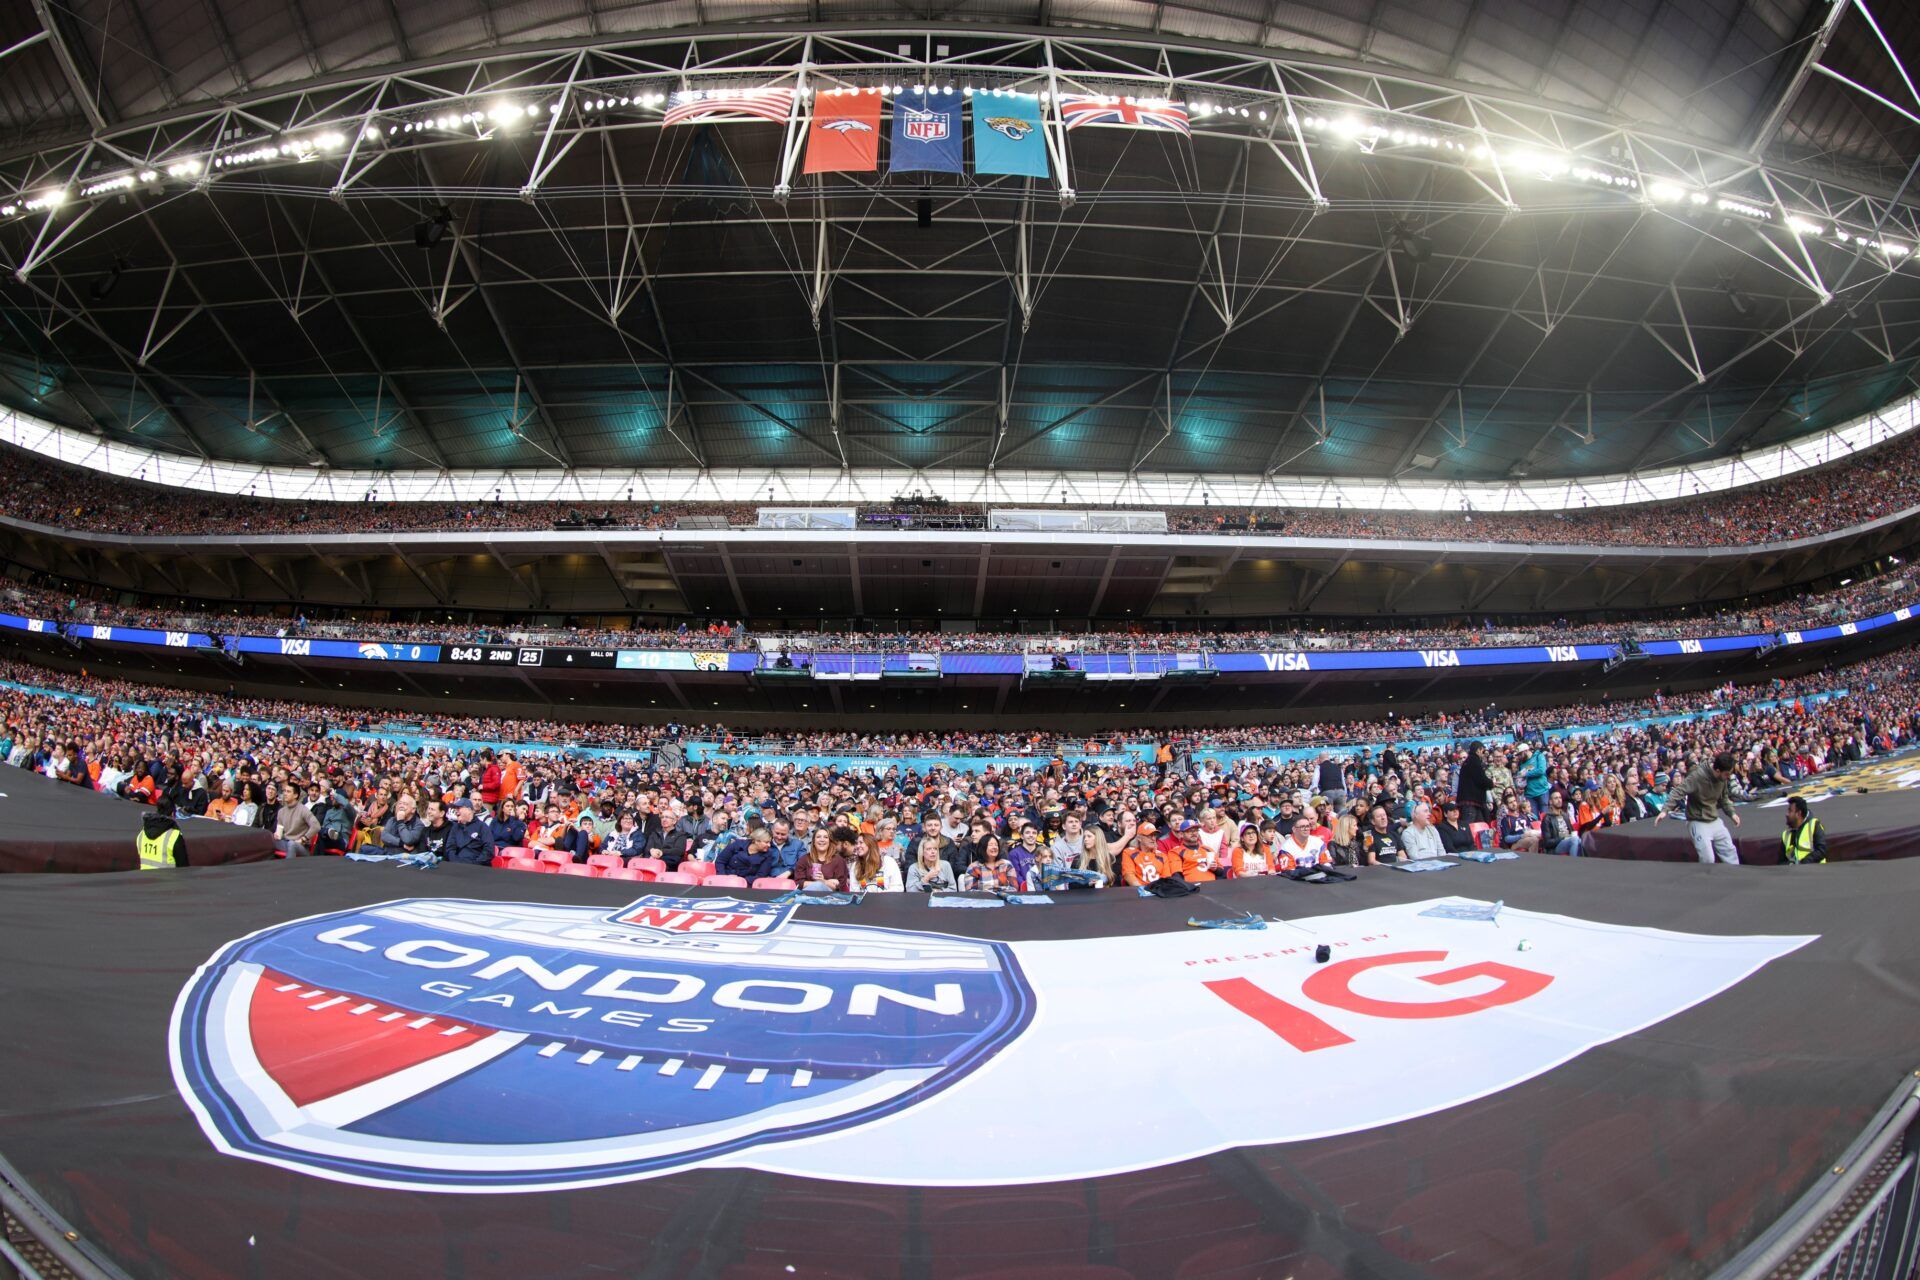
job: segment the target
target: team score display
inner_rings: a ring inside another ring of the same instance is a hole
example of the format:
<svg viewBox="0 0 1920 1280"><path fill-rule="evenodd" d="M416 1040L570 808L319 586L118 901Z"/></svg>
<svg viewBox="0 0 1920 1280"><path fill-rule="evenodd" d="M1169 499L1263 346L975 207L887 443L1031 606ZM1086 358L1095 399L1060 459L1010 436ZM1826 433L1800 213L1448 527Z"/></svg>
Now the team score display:
<svg viewBox="0 0 1920 1280"><path fill-rule="evenodd" d="M1404 1020L1450 1018L1522 1001L1543 991L1553 980L1552 976L1498 962L1477 962L1418 976L1422 982L1444 987L1479 979L1495 979L1498 984L1491 989L1442 1001L1422 1002L1378 999L1353 991L1353 982L1363 973L1382 966L1444 963L1448 951L1408 951L1339 961L1316 970L1300 984L1301 996L1321 1006L1367 1017ZM1317 1014L1284 999L1244 977L1209 981L1203 985L1233 1008L1256 1020L1302 1053L1353 1043L1355 1039Z"/></svg>

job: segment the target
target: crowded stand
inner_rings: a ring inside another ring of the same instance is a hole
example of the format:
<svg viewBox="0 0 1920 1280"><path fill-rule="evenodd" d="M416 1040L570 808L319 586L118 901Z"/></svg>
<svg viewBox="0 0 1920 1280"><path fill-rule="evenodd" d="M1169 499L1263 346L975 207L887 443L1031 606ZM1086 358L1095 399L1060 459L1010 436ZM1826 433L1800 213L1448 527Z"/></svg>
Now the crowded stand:
<svg viewBox="0 0 1920 1280"><path fill-rule="evenodd" d="M1242 507L1208 503L1198 507L1116 508L1164 510L1173 533L1264 534L1349 540L1400 539L1567 545L1740 546L1790 540L1857 526L1920 504L1920 433L1911 433L1862 454L1786 478L1693 498L1634 506L1504 513L1371 510L1344 504L1329 508ZM395 502L370 488L360 501L317 501L179 491L54 462L25 450L6 448L10 484L0 496L0 516L79 531L154 535L464 533L539 530L666 530L681 527L756 528L759 504L748 502L663 502L642 498L606 503L510 500L499 490L490 500ZM917 495L855 507L860 530L944 530L985 528L986 506ZM1052 506L1082 510L1087 504L1063 499Z"/></svg>
<svg viewBox="0 0 1920 1280"><path fill-rule="evenodd" d="M1117 735L1151 745L1150 759L1068 760L1081 749L1112 747L1036 733L796 734L785 746L889 755L936 750L954 764L868 771L765 761L617 759L537 750L580 739L637 748L702 737L753 753L720 727L645 727L433 716L409 732L492 740L484 748L341 739L334 731L391 723L383 713L232 696L169 697L154 686L5 664L0 754L9 764L181 816L204 816L268 830L282 854L421 855L528 870L543 860L584 874L738 876L738 883L804 881L840 889L1051 889L1143 883L1178 870L1190 881L1332 864L1371 864L1496 845L1516 853L1579 854L1582 839L1601 827L1651 818L1680 800L1687 773L1717 753L1733 753L1736 790L1783 786L1920 742L1920 702L1912 681L1920 651L1910 647L1823 673L1751 687L1523 711L1496 709L1409 720ZM1024 748L1031 766L968 768L964 755ZM1233 749L1306 745L1318 750L1279 761L1225 755ZM1544 725L1608 721L1591 735L1546 738Z"/></svg>
<svg viewBox="0 0 1920 1280"><path fill-rule="evenodd" d="M68 584L37 586L28 580L0 577L0 600L7 611L62 622L225 634L324 637L410 643L496 643L679 650L888 653L1018 653L1038 650L1095 652L1276 651L1447 648L1512 645L1602 643L1777 633L1867 617L1914 602L1909 575L1897 565L1885 572L1826 592L1795 595L1763 607L1714 610L1695 607L1654 611L1612 611L1598 619L1481 616L1478 620L1420 625L1398 619L1329 617L1292 629L1240 627L1222 630L1136 622L1041 634L1004 631L783 630L735 620L712 620L665 627L589 625L537 628L513 622L406 622L355 617L344 609L334 618L221 610L169 609L118 604L97 597L99 589Z"/></svg>

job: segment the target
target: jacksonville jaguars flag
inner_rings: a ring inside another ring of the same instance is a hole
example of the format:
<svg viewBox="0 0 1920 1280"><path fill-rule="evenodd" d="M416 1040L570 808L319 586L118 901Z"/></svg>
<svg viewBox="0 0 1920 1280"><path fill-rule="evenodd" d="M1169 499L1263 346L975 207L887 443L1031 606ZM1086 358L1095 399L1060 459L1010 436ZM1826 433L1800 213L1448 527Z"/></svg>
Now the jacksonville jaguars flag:
<svg viewBox="0 0 1920 1280"><path fill-rule="evenodd" d="M894 172L931 172L959 174L963 172L961 132L962 98L957 91L916 91L896 96L893 105L889 171Z"/></svg>
<svg viewBox="0 0 1920 1280"><path fill-rule="evenodd" d="M973 103L973 134L975 173L1045 178L1049 176L1049 161L1042 128L1041 108L1037 96L1011 93L986 93L975 95Z"/></svg>

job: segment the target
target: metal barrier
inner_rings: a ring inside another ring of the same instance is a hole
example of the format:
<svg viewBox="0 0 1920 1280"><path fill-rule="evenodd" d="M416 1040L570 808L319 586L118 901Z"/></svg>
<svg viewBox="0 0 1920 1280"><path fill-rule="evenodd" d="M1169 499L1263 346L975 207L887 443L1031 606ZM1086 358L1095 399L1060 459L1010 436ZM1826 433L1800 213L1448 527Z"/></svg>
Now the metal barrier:
<svg viewBox="0 0 1920 1280"><path fill-rule="evenodd" d="M1713 1275L1714 1280L1911 1280L1920 1264L1920 1069L1910 1073L1864 1131L1782 1217Z"/></svg>
<svg viewBox="0 0 1920 1280"><path fill-rule="evenodd" d="M0 1206L8 1220L6 1237L0 1240L0 1275L8 1268L26 1280L127 1280L126 1273L95 1250L90 1241L69 1227L52 1208L31 1189L10 1164L0 1158Z"/></svg>

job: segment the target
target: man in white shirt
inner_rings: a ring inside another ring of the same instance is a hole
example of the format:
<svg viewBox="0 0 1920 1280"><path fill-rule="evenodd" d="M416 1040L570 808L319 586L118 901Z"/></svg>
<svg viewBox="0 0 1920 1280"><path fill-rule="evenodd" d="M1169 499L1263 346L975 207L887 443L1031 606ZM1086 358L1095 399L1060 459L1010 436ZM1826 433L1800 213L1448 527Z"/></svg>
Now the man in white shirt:
<svg viewBox="0 0 1920 1280"><path fill-rule="evenodd" d="M1422 859L1439 858L1445 855L1444 845L1437 827L1431 821L1431 806L1424 802L1414 805L1411 821L1401 834L1401 845L1407 859Z"/></svg>
<svg viewBox="0 0 1920 1280"><path fill-rule="evenodd" d="M1318 865L1332 861L1326 854L1323 840L1312 832L1312 820L1305 816L1294 819L1291 829L1282 838L1278 846L1277 859L1281 870Z"/></svg>

